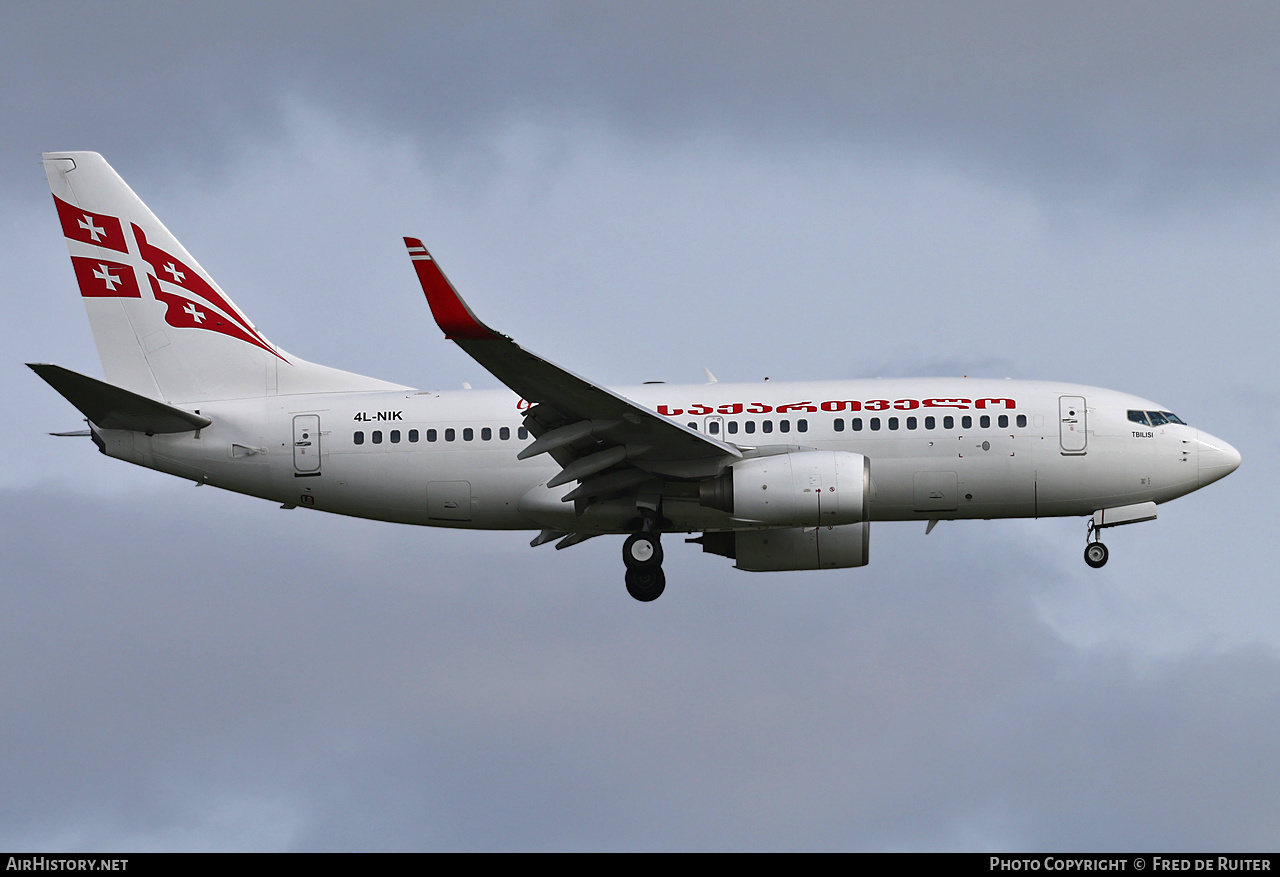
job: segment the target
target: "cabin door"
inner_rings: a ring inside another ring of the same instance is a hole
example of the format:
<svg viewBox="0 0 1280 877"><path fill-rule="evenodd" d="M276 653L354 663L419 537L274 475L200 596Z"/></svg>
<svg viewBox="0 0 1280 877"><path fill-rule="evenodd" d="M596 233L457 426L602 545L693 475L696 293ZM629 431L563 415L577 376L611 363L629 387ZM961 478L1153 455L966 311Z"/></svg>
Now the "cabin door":
<svg viewBox="0 0 1280 877"><path fill-rule="evenodd" d="M321 457L321 445L318 415L297 415L293 419L295 476L320 475Z"/></svg>
<svg viewBox="0 0 1280 877"><path fill-rule="evenodd" d="M1087 452L1087 423L1085 398L1078 396L1060 396L1060 445L1064 454L1083 454Z"/></svg>

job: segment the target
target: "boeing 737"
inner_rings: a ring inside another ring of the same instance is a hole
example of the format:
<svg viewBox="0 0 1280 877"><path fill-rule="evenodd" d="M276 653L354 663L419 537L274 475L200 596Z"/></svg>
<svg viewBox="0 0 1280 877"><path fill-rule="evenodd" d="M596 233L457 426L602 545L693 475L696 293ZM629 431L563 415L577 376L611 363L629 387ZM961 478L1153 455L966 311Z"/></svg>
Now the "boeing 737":
<svg viewBox="0 0 1280 877"><path fill-rule="evenodd" d="M307 362L269 342L98 153L45 153L44 164L106 380L45 363L29 366L83 414L92 440L106 456L294 507L435 527L538 531L530 544L565 548L599 535L622 535L626 588L639 601L653 600L664 590L662 535L679 534L749 571L834 569L867 565L871 521L937 521L1087 515L1085 561L1094 568L1107 562L1100 529L1155 519L1158 505L1206 486L1237 469L1241 457L1232 446L1184 422L1164 405L1113 390L1056 382L950 378L747 383L653 384L609 389L544 360L478 320L419 239L405 238L409 258L439 329L508 388L504 390L423 391Z"/></svg>

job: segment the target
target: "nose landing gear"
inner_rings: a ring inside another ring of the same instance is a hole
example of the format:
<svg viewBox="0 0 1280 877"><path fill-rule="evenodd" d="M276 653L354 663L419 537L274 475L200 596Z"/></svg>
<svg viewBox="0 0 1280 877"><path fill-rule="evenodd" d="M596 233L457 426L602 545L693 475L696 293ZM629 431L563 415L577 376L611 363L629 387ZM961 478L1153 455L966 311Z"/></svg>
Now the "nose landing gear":
<svg viewBox="0 0 1280 877"><path fill-rule="evenodd" d="M665 588L666 581L665 574L661 568L663 557L659 534L649 530L629 535L623 545L623 559L627 569L625 579L627 591L635 599L642 602L650 602L660 596Z"/></svg>
<svg viewBox="0 0 1280 877"><path fill-rule="evenodd" d="M1109 552L1106 546L1100 542L1095 541L1087 544L1084 554L1085 562L1091 567L1096 568L1100 568L1105 565L1109 557Z"/></svg>
<svg viewBox="0 0 1280 877"><path fill-rule="evenodd" d="M1087 543L1084 553L1085 562L1092 568L1101 568L1106 564L1109 557L1109 551L1105 545L1096 539L1097 528L1091 518L1088 525L1087 534Z"/></svg>

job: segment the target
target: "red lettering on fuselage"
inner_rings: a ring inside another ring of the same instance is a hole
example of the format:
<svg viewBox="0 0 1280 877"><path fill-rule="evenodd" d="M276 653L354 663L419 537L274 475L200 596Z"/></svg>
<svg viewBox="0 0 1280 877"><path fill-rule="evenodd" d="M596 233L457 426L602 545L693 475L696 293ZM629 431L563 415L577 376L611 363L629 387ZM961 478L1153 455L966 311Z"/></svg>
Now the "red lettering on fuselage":
<svg viewBox="0 0 1280 877"><path fill-rule="evenodd" d="M999 408L1010 410L1017 408L1016 400L1008 398L984 398L975 400L959 398L931 398L927 399L900 399L891 401L886 399L854 400L850 399L785 403L776 407L762 402L735 402L713 406L703 403L692 404L687 409L664 404L656 406L657 412L664 416L679 416L685 414L700 416L715 414L725 415L806 412L844 412L902 410L907 411L922 408L984 409ZM517 403L517 410L526 410L532 406L528 401L521 399Z"/></svg>

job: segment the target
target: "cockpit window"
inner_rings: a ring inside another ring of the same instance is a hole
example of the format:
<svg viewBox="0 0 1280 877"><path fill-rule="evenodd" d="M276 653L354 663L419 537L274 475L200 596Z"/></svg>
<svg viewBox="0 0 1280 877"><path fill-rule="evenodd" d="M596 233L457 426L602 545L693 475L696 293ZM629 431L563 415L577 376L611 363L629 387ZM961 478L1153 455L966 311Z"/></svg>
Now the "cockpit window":
<svg viewBox="0 0 1280 877"><path fill-rule="evenodd" d="M1184 421L1171 412L1131 410L1127 412L1129 421L1137 424L1153 426L1159 426L1172 423L1185 425Z"/></svg>

